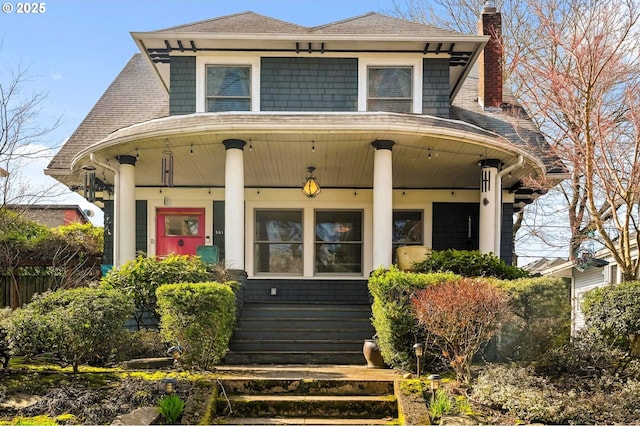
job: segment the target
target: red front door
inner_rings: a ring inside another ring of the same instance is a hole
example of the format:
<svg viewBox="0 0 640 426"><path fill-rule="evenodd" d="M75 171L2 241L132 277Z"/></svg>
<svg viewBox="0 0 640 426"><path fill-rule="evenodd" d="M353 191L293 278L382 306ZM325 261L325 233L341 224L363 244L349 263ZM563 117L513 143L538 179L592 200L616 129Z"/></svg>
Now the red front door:
<svg viewBox="0 0 640 426"><path fill-rule="evenodd" d="M157 256L163 256L171 253L185 255L196 255L197 246L204 245L205 239L205 208L157 208L157 215L156 239L157 243Z"/></svg>

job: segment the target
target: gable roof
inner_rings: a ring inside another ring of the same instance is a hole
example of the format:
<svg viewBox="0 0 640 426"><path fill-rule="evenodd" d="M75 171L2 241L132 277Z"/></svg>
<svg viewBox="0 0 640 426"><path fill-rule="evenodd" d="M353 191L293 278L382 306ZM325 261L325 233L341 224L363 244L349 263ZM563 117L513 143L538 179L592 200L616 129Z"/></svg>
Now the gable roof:
<svg viewBox="0 0 640 426"><path fill-rule="evenodd" d="M460 33L378 13L372 12L338 21L313 27L307 27L263 15L250 11L246 11L234 14L171 27L151 32L155 33L172 34L177 33L184 34L188 33L225 34L232 34L236 36L243 33L258 34L281 34L300 35L321 34L326 35L331 34L343 36L350 35L379 35L395 38L399 36L418 37L427 37L460 36Z"/></svg>
<svg viewBox="0 0 640 426"><path fill-rule="evenodd" d="M289 33L303 33L307 31L306 27L258 14L251 11L243 12L171 27L155 31L157 33L205 33L209 34L214 33L227 34L250 33L261 33L276 34Z"/></svg>
<svg viewBox="0 0 640 426"><path fill-rule="evenodd" d="M372 12L332 23L314 27L309 29L310 32L316 34L353 34L362 35L367 34L371 35L375 34L391 36L395 38L399 36L420 37L443 37L460 36L461 34L453 31L439 28L432 26L403 19Z"/></svg>

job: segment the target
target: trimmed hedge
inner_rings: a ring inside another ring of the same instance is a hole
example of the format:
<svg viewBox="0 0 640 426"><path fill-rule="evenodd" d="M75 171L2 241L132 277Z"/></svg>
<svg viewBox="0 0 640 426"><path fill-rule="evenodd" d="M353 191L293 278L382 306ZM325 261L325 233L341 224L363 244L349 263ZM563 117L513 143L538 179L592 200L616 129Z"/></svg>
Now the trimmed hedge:
<svg viewBox="0 0 640 426"><path fill-rule="evenodd" d="M206 282L214 280L205 263L198 257L172 254L164 258L140 256L133 260L127 262L120 267L112 270L102 279L102 284L108 288L115 288L122 291L133 300L136 308L134 315L138 330L144 328L144 313L151 313L158 323L161 317L157 311L156 289L163 284Z"/></svg>
<svg viewBox="0 0 640 426"><path fill-rule="evenodd" d="M450 272L467 277L493 277L501 279L513 279L529 277L529 272L525 270L505 263L504 261L492 254L484 254L478 251L466 251L451 249L440 251L433 251L424 261L414 264L413 271L421 273L444 272Z"/></svg>
<svg viewBox="0 0 640 426"><path fill-rule="evenodd" d="M90 362L104 362L109 358L125 332L124 323L131 314L134 308L129 299L119 291L100 288L77 288L39 294L25 307L14 312L10 319L8 330L8 337L13 351L29 356L34 356L45 353L53 354L57 358L72 365L76 373L80 364Z"/></svg>
<svg viewBox="0 0 640 426"><path fill-rule="evenodd" d="M368 283L369 290L373 297L372 311L373 315L372 322L377 334L378 344L382 355L386 363L392 367L413 370L415 359L413 345L418 342L425 342L426 338L412 309L411 297L416 291L438 283L460 279L462 278L451 273L420 274L401 271L394 266L389 269L379 269L373 272Z"/></svg>
<svg viewBox="0 0 640 426"><path fill-rule="evenodd" d="M543 354L551 349L567 344L570 338L571 316L570 282L564 278L546 277L524 278L514 280L496 280L495 284L507 293L511 300L510 304L515 315L511 321L504 325L500 335L500 344L497 350L498 354L503 360L512 361L535 361Z"/></svg>
<svg viewBox="0 0 640 426"><path fill-rule="evenodd" d="M532 361L550 349L563 345L568 341L570 334L570 308L569 283L561 278L539 277L514 280L489 280L504 291L510 296L510 305L515 315L512 320L504 325L497 340L497 356L503 360L516 361ZM462 280L461 276L450 273L422 273L404 272L393 267L387 270L383 269L375 271L369 279L369 290L373 297L373 316L372 321L377 333L378 343L385 362L392 367L413 370L415 359L412 347L414 343L426 341L426 336L419 326L411 305L411 297L417 291L431 285L451 280Z"/></svg>
<svg viewBox="0 0 640 426"><path fill-rule="evenodd" d="M232 288L237 283L225 283L210 282L206 283L186 283L161 285L156 291L159 312L161 316L160 328L162 337L168 342L175 345L180 345L183 349L182 362L188 368L195 368L203 370L209 370L222 360L228 349L228 345L233 331L236 310L235 295Z"/></svg>

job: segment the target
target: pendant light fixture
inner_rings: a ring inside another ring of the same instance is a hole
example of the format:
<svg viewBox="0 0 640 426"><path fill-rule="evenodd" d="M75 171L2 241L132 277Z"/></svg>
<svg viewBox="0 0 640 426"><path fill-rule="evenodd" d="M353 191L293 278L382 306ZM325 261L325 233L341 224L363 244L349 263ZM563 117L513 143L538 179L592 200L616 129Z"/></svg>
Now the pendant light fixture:
<svg viewBox="0 0 640 426"><path fill-rule="evenodd" d="M308 175L306 180L302 188L302 192L304 193L306 197L310 198L314 198L319 194L321 190L317 181L317 179L313 174L316 168L310 165L307 169Z"/></svg>

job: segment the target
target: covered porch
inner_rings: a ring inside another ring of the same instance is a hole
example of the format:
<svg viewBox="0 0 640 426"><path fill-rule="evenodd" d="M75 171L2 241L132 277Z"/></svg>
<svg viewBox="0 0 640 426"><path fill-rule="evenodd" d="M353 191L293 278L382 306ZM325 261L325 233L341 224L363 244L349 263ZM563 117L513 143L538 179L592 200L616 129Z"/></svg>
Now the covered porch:
<svg viewBox="0 0 640 426"><path fill-rule="evenodd" d="M406 224L420 225L407 243L437 248L442 244L447 220L458 214L458 238L469 238L470 248L500 254L503 217L531 199L531 190L522 189L522 179L544 175L544 165L528 150L518 147L493 133L460 121L413 114L359 112L355 113L200 113L162 118L123 128L75 155L72 168L77 176L90 174L104 185L103 199L113 205L113 261L116 266L134 257L140 246L140 229L136 230L136 203L145 199L146 254L158 254L158 215L165 209L196 209L204 222L199 236L203 245L217 245L228 267L247 271L250 277L265 274L310 277L326 274L364 277L373 269L392 264L394 248L402 242L396 234ZM322 193L312 198L306 197L301 190L311 166ZM340 256L340 269L322 269L322 260L339 248L350 256Z"/></svg>

